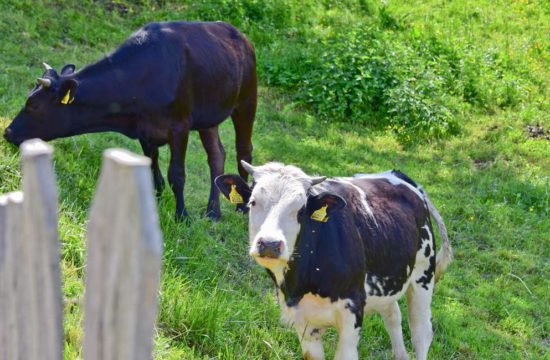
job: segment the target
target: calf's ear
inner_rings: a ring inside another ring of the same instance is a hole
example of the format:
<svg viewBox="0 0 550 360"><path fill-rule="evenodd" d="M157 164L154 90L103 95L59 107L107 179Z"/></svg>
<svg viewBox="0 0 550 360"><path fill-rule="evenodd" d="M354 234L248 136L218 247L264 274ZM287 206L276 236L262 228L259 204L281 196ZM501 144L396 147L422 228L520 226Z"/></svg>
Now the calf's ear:
<svg viewBox="0 0 550 360"><path fill-rule="evenodd" d="M323 193L309 196L307 202L307 216L314 220L321 222L327 222L331 215L335 212L343 208L347 205L346 201L343 198L336 194L328 192Z"/></svg>
<svg viewBox="0 0 550 360"><path fill-rule="evenodd" d="M251 189L245 181L238 175L231 174L227 174L218 176L215 180L215 184L222 193L224 197L234 204L247 204L250 198L251 193Z"/></svg>

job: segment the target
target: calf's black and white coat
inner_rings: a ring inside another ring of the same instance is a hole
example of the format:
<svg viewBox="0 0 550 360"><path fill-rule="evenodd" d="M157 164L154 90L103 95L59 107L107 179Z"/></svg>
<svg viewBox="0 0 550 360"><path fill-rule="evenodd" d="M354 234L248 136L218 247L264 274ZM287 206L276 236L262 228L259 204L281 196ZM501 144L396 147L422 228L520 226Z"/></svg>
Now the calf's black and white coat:
<svg viewBox="0 0 550 360"><path fill-rule="evenodd" d="M255 167L243 162L243 167L255 178L252 189L237 175L224 175L215 180L223 194L235 202L247 202L250 208L249 223L250 255L269 272L276 285L283 320L293 325L299 336L304 359L325 359L321 336L327 327L335 326L340 334L335 359L357 359L359 335L364 315L377 312L381 314L390 337L395 359L409 359L403 340L400 311L397 301L405 294L408 302L408 313L416 359L426 359L432 338L431 311L430 307L435 281L451 261L452 253L443 221L424 191L403 173L397 171L343 178L310 177L297 167L274 162ZM442 248L436 258L430 214L436 220L442 239Z"/></svg>

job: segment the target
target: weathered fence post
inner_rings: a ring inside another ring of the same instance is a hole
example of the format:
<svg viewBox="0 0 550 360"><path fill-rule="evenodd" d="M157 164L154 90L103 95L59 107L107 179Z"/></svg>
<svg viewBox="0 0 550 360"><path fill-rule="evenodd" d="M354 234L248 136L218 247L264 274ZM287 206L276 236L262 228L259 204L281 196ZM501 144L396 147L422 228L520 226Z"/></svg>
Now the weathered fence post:
<svg viewBox="0 0 550 360"><path fill-rule="evenodd" d="M0 327L0 357L8 359L39 359L52 360L63 359L62 303L59 264L59 243L57 233L57 195L52 164L52 148L41 140L30 140L23 143L21 147L23 162L23 187L25 196L20 192L10 193L0 198L0 316L2 320Z"/></svg>
<svg viewBox="0 0 550 360"><path fill-rule="evenodd" d="M84 357L88 360L138 360L151 358L153 332L156 315L162 253L162 238L158 222L158 217L150 170L150 159L121 149L111 149L104 152L100 178L92 206L88 227L88 260L86 269Z"/></svg>
<svg viewBox="0 0 550 360"><path fill-rule="evenodd" d="M21 153L23 164L23 189L25 198L23 202L24 234L21 251L27 262L19 265L18 272L28 272L29 289L22 289L22 296L30 296L28 314L20 321L25 321L29 315L34 320L32 332L35 352L33 358L49 360L62 359L64 341L63 332L63 312L61 288L59 242L57 230L57 192L52 162L53 148L39 139L25 141L21 146ZM18 301L22 302L21 297Z"/></svg>
<svg viewBox="0 0 550 360"><path fill-rule="evenodd" d="M0 196L0 320L0 359L19 359L29 355L27 338L19 339L24 329L17 328L17 318L19 318L23 309L17 301L16 286L16 277L18 274L18 267L22 265L18 260L17 251L16 247L20 244L23 238L23 192L15 192Z"/></svg>

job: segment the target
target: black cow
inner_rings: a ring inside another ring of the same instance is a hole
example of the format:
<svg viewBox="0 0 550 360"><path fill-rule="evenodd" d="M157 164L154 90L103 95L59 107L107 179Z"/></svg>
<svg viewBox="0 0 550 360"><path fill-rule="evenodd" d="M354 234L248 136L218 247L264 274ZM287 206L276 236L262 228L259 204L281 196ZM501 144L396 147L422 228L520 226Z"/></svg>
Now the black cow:
<svg viewBox="0 0 550 360"><path fill-rule="evenodd" d="M224 170L225 152L218 134L218 125L228 117L232 117L236 135L237 159L250 161L252 152L251 139L257 99L256 61L253 46L236 28L224 22L165 22L148 24L133 34L115 51L101 60L75 73L75 65L65 65L59 74L47 65L44 73L28 97L24 107L5 131L5 139L17 145L26 139L37 138L48 140L91 132L114 131L139 140L145 154L152 159L152 171L157 195L163 191L164 181L158 163L158 147L168 143L171 152L168 179L176 198L176 216L179 220L187 216L183 193L185 178L185 156L190 130L198 130L203 145L207 152L211 175L211 188L207 210L209 216L217 220L220 216L218 189L214 185L214 180ZM246 173L239 163L239 173L246 178Z"/></svg>
<svg viewBox="0 0 550 360"><path fill-rule="evenodd" d="M324 359L322 335L327 326L336 326L340 336L335 359L358 359L357 347L364 314L380 312L391 339L394 354L397 359L408 359L401 328L401 315L397 301L405 293L407 298L409 321L417 360L426 359L432 336L430 305L436 279L451 261L452 253L443 221L424 191L403 173L395 171L372 175L361 175L351 178L310 177L297 167L276 163L255 167L243 162L243 166L254 177L254 186L251 190L244 180L235 175L224 175L216 179L216 183L226 197L241 198L250 205L249 224L250 255L269 272L276 285L283 318L296 328L305 359ZM442 238L442 248L436 257L430 214L436 219Z"/></svg>

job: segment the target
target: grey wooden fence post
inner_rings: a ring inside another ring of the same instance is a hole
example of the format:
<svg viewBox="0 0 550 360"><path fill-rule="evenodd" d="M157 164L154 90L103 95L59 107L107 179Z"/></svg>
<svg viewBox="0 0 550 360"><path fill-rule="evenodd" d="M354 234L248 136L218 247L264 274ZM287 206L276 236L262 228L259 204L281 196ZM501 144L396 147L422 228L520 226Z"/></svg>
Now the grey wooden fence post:
<svg viewBox="0 0 550 360"><path fill-rule="evenodd" d="M23 192L15 192L0 196L0 320L0 359L21 359L29 356L29 344L30 336L22 334L28 327L28 321L24 324L27 328L23 329L17 328L17 319L20 318L24 309L18 302L16 287L16 277L18 274L18 267L22 265L16 247L21 244L23 237ZM23 339L19 338L23 335Z"/></svg>
<svg viewBox="0 0 550 360"><path fill-rule="evenodd" d="M151 358L153 332L156 315L162 253L162 238L159 225L150 169L150 159L121 149L108 149L104 154L100 178L90 213L88 228L88 260L86 270L84 338L84 358L88 360L138 360Z"/></svg>
<svg viewBox="0 0 550 360"><path fill-rule="evenodd" d="M23 160L23 178L24 200L22 192L14 192L0 197L0 319L0 359L35 359L58 360L63 358L62 302L59 263L59 243L57 233L57 195L52 164L52 148L41 140L28 140L21 145L21 152Z"/></svg>
<svg viewBox="0 0 550 360"><path fill-rule="evenodd" d="M59 243L57 228L57 192L52 164L53 147L40 140L34 139L24 142L21 146L21 153L23 161L23 189L25 198L23 202L24 236L21 240L21 257L17 269L29 284L17 287L19 296L18 302L26 306L24 297L28 297L28 306L25 317L18 321L18 327L25 328L24 322L31 318L31 332L24 335L34 344L31 348L31 358L50 360L63 359L63 311L61 289Z"/></svg>

